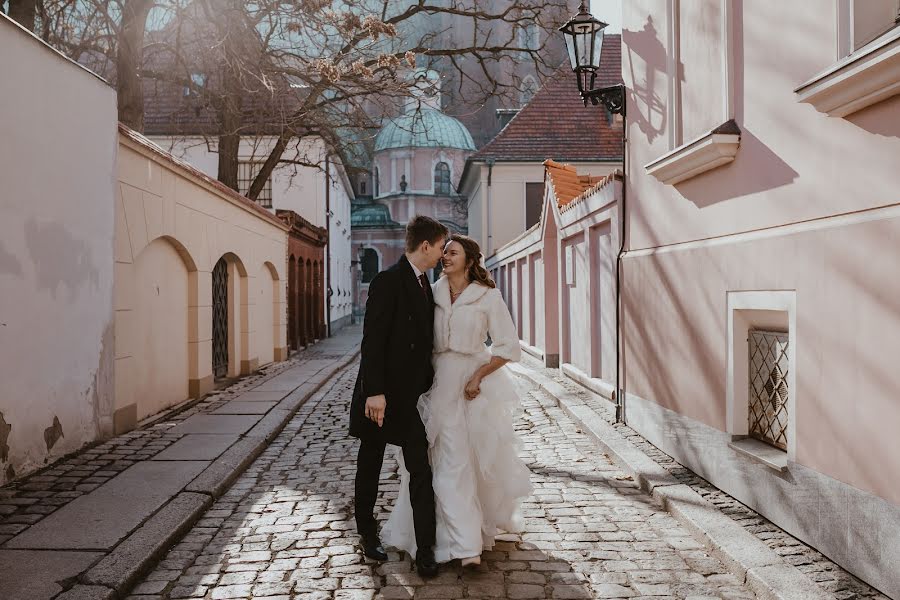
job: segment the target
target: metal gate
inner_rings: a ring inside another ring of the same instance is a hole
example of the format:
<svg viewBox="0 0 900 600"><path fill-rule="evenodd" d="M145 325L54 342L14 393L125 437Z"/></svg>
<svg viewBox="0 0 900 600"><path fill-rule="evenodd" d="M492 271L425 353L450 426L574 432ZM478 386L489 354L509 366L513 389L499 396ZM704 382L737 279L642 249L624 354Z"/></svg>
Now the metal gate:
<svg viewBox="0 0 900 600"><path fill-rule="evenodd" d="M788 400L789 395L788 376L790 366L788 358L788 333L751 330L748 337L749 347L749 435L755 438L782 449L787 450Z"/></svg>
<svg viewBox="0 0 900 600"><path fill-rule="evenodd" d="M227 314L228 298L228 284L227 263L223 258L217 262L212 272L212 331L213 335L212 358L212 364L213 374L216 379L223 378L227 375L228 361L228 318Z"/></svg>

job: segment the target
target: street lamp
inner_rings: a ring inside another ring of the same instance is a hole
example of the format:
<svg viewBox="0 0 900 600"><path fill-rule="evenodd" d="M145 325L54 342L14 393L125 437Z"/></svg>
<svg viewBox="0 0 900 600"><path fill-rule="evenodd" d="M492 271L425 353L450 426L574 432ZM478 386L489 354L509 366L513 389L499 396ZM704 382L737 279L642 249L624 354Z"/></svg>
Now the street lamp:
<svg viewBox="0 0 900 600"><path fill-rule="evenodd" d="M602 103L607 110L614 114L625 114L624 86L621 84L595 89L596 80L599 69L604 33L607 24L593 17L587 10L584 0L580 4L579 12L559 29L564 34L572 69L575 73L580 94L585 104L589 101L595 106Z"/></svg>

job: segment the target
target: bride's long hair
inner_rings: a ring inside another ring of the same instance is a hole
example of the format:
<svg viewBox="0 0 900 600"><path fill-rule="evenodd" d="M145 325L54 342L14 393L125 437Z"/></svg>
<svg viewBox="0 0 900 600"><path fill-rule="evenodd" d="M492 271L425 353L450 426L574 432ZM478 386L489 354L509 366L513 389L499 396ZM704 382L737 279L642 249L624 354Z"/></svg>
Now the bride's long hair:
<svg viewBox="0 0 900 600"><path fill-rule="evenodd" d="M481 254L479 245L473 238L460 234L452 233L447 243L454 241L460 244L464 249L467 268L467 277L471 282L475 282L490 288L495 288L496 284L482 263L483 255Z"/></svg>

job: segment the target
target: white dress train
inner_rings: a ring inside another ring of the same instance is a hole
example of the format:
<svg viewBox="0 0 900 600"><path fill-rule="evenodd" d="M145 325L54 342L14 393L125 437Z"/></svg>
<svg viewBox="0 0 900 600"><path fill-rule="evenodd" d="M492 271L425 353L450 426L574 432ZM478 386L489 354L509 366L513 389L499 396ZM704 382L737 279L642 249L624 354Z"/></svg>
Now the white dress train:
<svg viewBox="0 0 900 600"><path fill-rule="evenodd" d="M505 366L483 379L478 397L470 401L465 399L463 390L471 375L494 355L513 360L519 360L520 348L514 325L499 291L472 283L451 306L447 281L442 279L434 285L435 306L435 377L431 389L419 399L418 408L427 432L436 504L436 536L435 557L438 562L476 556L493 547L495 537L501 531L520 532L524 523L519 511L521 500L531 494L530 471L519 456L522 444L512 425L520 405L513 376ZM385 545L406 551L414 557L417 551L409 491L409 474L404 465L401 452L397 452L401 478L400 493L381 536ZM493 341L489 350L483 343L489 332Z"/></svg>

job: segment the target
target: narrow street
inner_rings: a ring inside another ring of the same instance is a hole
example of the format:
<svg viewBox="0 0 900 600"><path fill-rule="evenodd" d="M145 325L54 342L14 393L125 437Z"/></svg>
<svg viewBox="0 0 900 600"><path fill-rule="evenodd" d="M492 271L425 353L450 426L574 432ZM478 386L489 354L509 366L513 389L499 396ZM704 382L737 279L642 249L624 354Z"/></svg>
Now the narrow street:
<svg viewBox="0 0 900 600"><path fill-rule="evenodd" d="M572 423L550 397L519 380L525 410L517 425L525 441L526 460L531 469L536 493L525 506L527 532L505 536L476 571L462 572L456 562L443 566L440 576L426 583L413 572L408 558L393 552L385 565L366 564L358 551L351 504L356 443L346 435L346 416L358 364L354 361L329 381L300 410L266 450L152 571L132 591L131 600L265 598L269 600L451 598L692 598L754 598L753 594L702 548L670 515L657 506ZM396 462L391 457L385 461L380 502L381 518L385 518L397 490Z"/></svg>

